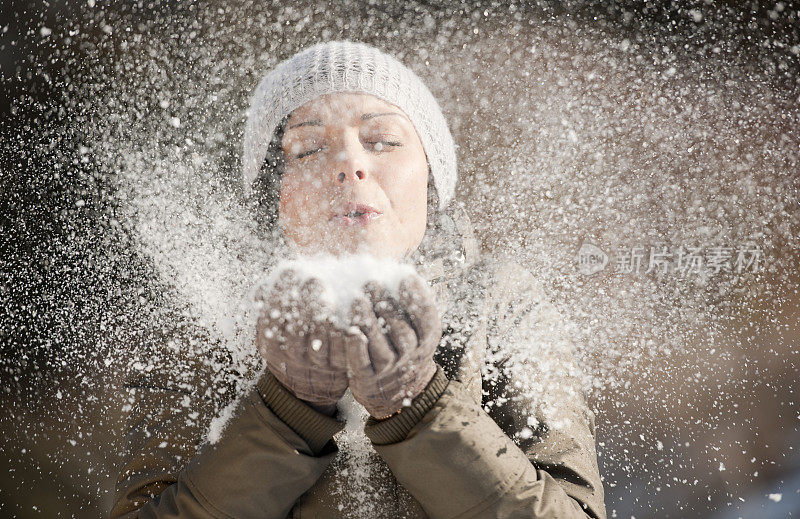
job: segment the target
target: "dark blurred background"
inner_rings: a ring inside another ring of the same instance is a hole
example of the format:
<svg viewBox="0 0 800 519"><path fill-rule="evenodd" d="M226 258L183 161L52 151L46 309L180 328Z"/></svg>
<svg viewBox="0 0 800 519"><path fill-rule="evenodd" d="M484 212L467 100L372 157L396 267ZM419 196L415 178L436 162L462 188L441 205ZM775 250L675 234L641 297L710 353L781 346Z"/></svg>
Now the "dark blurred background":
<svg viewBox="0 0 800 519"><path fill-rule="evenodd" d="M53 2L3 1L0 5L0 223L0 399L0 515L7 517L99 517L108 512L124 439L121 434L122 404L115 395L127 358L125 345L158 339L151 323L182 315L152 260L138 250L124 221L116 217L115 184L98 164L98 150L85 149L86 137L97 131L96 119L114 115L96 103L113 93L128 58L125 27L140 40L184 39L196 22L233 27L224 52L236 60L236 31L258 31L272 62L317 39L348 38L379 44L392 29L447 32L450 49L475 44L513 50L517 42L506 30L508 24L567 27L577 42L586 31L639 45L649 57L668 46L690 61L721 55L736 57L737 74L766 76L786 154L776 158L789 173L765 177L767 184L787 202L777 212L779 272L767 273L753 289L759 295L725 316L728 335L702 354L689 350L672 357L648 359L647 377L635 369L619 371L615 385L600 387L594 403L598 417L598 446L610 517L797 517L800 513L800 407L798 403L798 312L797 228L800 142L795 118L800 100L800 16L792 2L545 2L508 4L495 2L306 2L289 7L275 5L276 22L267 27L242 24L249 10L270 10L263 5L221 2ZM475 91L473 83L459 84L452 76L435 86L437 96L449 87L464 97L442 102L453 123L461 163L480 166L485 148L504 144L487 141L480 127L492 126L491 90ZM219 154L234 179L243 103L230 107L233 116ZM478 228L484 249L499 252L520 237L513 221L508 228ZM565 49L564 62L580 58L580 48L557 30L551 46ZM467 198L483 178L473 168L464 168L459 195ZM165 61L160 73L169 74L170 65L191 68L194 64L184 56L150 56ZM245 72L246 84L232 86L243 99L262 71L256 69ZM490 200L473 205L473 216L499 211ZM479 76L480 59L463 66ZM143 98L141 112L146 120L152 109ZM412 31L406 45L415 45Z"/></svg>

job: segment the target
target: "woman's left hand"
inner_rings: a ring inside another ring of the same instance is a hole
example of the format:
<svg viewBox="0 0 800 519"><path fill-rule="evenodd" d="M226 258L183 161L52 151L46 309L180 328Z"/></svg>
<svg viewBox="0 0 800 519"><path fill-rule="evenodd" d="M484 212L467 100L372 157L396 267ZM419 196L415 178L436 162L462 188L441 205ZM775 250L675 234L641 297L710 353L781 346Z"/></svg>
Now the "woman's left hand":
<svg viewBox="0 0 800 519"><path fill-rule="evenodd" d="M347 355L350 368L350 389L355 399L362 404L374 418L384 418L401 410L406 399L410 400L419 395L435 374L436 366L433 356L442 336L441 321L432 292L420 276L411 276L401 281L399 288L399 298L395 300L384 287L374 282L365 284L365 296L357 297L351 305L351 333L359 336L361 340L348 341Z"/></svg>

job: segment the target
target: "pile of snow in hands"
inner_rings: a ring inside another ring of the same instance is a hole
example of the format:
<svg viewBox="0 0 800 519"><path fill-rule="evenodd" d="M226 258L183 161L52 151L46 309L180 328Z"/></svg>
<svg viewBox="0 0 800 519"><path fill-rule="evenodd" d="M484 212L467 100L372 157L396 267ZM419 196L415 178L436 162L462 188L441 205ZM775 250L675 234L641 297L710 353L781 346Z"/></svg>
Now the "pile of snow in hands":
<svg viewBox="0 0 800 519"><path fill-rule="evenodd" d="M390 259L377 257L367 254L357 254L338 256L324 255L304 256L282 260L258 286L256 291L268 291L287 271L291 271L296 275L299 286L308 280L315 279L322 283L322 291L319 301L324 309L328 309L332 318L344 325L348 325L347 314L353 300L357 297L364 295L363 288L369 282L375 282L384 287L392 297L398 298L400 281L417 274L413 266Z"/></svg>

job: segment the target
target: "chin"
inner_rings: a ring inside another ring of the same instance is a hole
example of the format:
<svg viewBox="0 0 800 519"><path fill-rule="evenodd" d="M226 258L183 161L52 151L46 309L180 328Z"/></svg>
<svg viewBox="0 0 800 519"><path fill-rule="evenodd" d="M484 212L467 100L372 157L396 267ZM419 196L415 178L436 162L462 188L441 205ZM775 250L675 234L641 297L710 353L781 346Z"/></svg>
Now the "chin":
<svg viewBox="0 0 800 519"><path fill-rule="evenodd" d="M320 249L324 249L325 251L334 255L355 254L366 254L381 258L387 258L400 259L403 255L404 251L394 243L388 243L385 241L354 241L346 242L342 242L331 244L325 247L320 246Z"/></svg>
<svg viewBox="0 0 800 519"><path fill-rule="evenodd" d="M409 248L397 242L397 233L386 232L382 230L375 229L368 233L354 232L338 232L334 231L324 232L304 233L301 239L294 241L294 248L303 254L311 255L320 254L331 254L335 256L350 254L369 254L376 257L401 259Z"/></svg>

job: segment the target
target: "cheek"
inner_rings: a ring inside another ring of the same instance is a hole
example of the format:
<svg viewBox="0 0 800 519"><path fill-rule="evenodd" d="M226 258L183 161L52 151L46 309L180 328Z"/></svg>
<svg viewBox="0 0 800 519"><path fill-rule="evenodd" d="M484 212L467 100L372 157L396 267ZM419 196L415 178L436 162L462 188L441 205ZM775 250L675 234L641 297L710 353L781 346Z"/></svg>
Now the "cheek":
<svg viewBox="0 0 800 519"><path fill-rule="evenodd" d="M287 171L284 175L281 183L280 196L280 214L282 219L296 224L304 221L308 221L313 214L319 209L321 209L320 190L312 176L300 174L294 174Z"/></svg>
<svg viewBox="0 0 800 519"><path fill-rule="evenodd" d="M395 175L388 176L383 187L400 219L409 223L425 216L427 212L427 185L428 181L427 170L427 164L423 157L422 161L416 160L411 163L404 164L400 167L394 168Z"/></svg>

